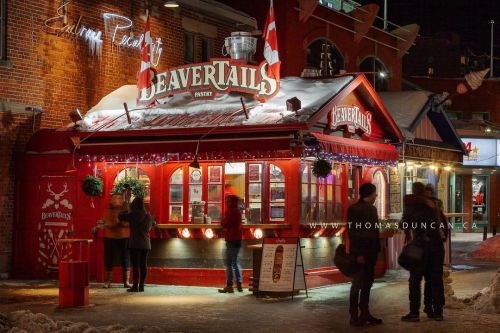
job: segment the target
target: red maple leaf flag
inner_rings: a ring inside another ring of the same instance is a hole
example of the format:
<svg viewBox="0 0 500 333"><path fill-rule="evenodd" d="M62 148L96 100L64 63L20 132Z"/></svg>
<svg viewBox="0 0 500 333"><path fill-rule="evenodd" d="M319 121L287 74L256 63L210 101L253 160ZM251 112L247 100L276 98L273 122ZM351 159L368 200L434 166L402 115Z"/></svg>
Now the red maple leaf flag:
<svg viewBox="0 0 500 333"><path fill-rule="evenodd" d="M150 23L150 17L148 14L145 26L144 37L141 43L141 64L140 71L138 77L138 82L139 98L143 89L149 89L151 84L152 78L152 74L153 68L151 64L151 47L152 43Z"/></svg>
<svg viewBox="0 0 500 333"><path fill-rule="evenodd" d="M276 27L273 4L273 1L271 0L268 15L266 21L265 28L262 36L265 40L264 53L264 57L268 64L267 74L269 77L273 77L279 82L280 76L280 65L281 63L279 59L278 46Z"/></svg>

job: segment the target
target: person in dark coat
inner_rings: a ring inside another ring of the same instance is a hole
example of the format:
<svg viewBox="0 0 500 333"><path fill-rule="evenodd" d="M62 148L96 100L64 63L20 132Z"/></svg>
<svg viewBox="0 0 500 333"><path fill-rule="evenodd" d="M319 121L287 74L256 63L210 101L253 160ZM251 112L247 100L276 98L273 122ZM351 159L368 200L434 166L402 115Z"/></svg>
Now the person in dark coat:
<svg viewBox="0 0 500 333"><path fill-rule="evenodd" d="M151 245L149 232L153 224L153 218L146 212L143 198L136 197L130 205L130 212L121 212L118 217L120 221L127 222L130 228L130 238L129 240L130 256L132 264L133 280L133 285L126 291L131 292L144 292L144 285L147 274L147 260L148 254L151 249Z"/></svg>
<svg viewBox="0 0 500 333"><path fill-rule="evenodd" d="M442 231L440 227L440 214L435 202L431 199L425 196L425 185L420 182L415 182L412 186L412 194L404 196L404 205L402 221L402 227L405 231L407 241L414 239L423 249L423 266L410 271L409 286L409 294L410 312L401 318L402 321L413 322L419 321L419 314L421 299L421 281L425 276L427 288L427 296L425 302L424 312L430 317L438 321L443 321L444 294L443 275L444 249L442 235Z"/></svg>
<svg viewBox="0 0 500 333"><path fill-rule="evenodd" d="M226 274L227 280L226 287L218 290L221 293L234 293L233 282L233 269L238 291L242 292L242 278L241 269L239 261L239 252L241 247L242 233L242 214L239 205L239 198L235 195L230 195L226 197L226 210L225 215L221 222L221 224L225 231L226 250L225 255Z"/></svg>
<svg viewBox="0 0 500 333"><path fill-rule="evenodd" d="M378 222L378 214L374 203L377 197L376 186L370 183L365 183L359 187L359 201L349 207L347 212L348 234L350 242L350 254L355 256L358 267L358 271L354 274L350 291L350 324L354 326L362 326L366 324L382 324L382 319L376 318L371 315L369 309L369 301L371 288L374 280L374 272L380 246L379 231L376 225Z"/></svg>

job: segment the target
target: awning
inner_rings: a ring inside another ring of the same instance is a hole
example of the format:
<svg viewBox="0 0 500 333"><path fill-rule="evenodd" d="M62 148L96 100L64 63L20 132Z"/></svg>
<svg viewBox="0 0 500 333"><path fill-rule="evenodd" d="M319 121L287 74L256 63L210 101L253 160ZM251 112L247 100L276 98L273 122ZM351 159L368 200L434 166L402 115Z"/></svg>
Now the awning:
<svg viewBox="0 0 500 333"><path fill-rule="evenodd" d="M346 138L327 135L315 132L310 134L315 137L319 143L321 149L334 154L341 154L388 161L398 161L398 153L396 149L393 145Z"/></svg>

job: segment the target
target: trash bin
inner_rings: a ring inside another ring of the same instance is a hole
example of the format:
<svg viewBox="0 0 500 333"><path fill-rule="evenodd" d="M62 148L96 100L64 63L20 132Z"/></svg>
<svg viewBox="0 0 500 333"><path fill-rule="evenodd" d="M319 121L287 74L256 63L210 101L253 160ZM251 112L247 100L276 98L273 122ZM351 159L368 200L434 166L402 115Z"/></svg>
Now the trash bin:
<svg viewBox="0 0 500 333"><path fill-rule="evenodd" d="M59 307L71 307L84 306L89 304L89 244L93 241L90 239L58 239L59 253Z"/></svg>

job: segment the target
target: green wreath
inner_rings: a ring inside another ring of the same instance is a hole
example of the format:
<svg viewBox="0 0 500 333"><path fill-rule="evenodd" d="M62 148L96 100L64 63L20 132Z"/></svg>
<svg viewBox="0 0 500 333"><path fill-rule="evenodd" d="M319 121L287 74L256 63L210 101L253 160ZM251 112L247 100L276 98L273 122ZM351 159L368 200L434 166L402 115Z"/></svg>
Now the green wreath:
<svg viewBox="0 0 500 333"><path fill-rule="evenodd" d="M126 190L129 186L132 191L132 195L135 197L145 198L148 195L145 184L135 178L129 177L124 177L119 180L115 183L113 188L111 192L112 195L117 194L123 194Z"/></svg>
<svg viewBox="0 0 500 333"><path fill-rule="evenodd" d="M324 159L319 158L313 163L312 168L312 172L314 176L324 178L328 177L330 175L332 168L332 166L330 162Z"/></svg>
<svg viewBox="0 0 500 333"><path fill-rule="evenodd" d="M104 186L103 182L100 178L89 175L87 175L82 184L82 189L86 195L93 197L102 195Z"/></svg>

